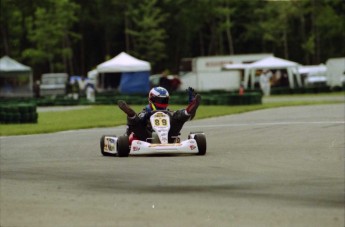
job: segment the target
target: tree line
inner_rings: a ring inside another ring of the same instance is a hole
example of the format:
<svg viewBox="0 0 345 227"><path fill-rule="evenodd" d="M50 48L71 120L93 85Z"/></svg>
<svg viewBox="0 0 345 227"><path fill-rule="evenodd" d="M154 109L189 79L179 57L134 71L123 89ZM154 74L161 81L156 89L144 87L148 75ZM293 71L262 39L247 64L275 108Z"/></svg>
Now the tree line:
<svg viewBox="0 0 345 227"><path fill-rule="evenodd" d="M293 0L287 1L245 0L85 0L1 0L1 41L0 46L1 56L6 55L33 67L36 79L45 72L67 72L71 75L84 75L99 64L123 51L141 59L149 61L152 65L154 74L166 69L174 73L178 73L180 60L189 57L217 55L227 55L253 53L272 53L276 56L295 61L306 65L324 63L328 58L344 56L345 24L345 2L341 0Z"/></svg>

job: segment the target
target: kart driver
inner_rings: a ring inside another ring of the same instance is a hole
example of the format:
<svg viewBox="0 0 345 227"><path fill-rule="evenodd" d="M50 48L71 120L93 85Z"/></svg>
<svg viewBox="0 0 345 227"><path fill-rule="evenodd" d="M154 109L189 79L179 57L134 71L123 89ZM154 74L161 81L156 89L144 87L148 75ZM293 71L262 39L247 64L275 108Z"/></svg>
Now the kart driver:
<svg viewBox="0 0 345 227"><path fill-rule="evenodd" d="M122 100L118 100L118 105L121 110L127 114L127 124L128 126L126 134L131 138L129 138L130 142L137 139L144 141L148 138L152 138L152 130L150 126L149 119L151 115L152 111L160 110L164 110L169 111L171 121L170 124L171 126L168 137L169 139L169 143L173 142L180 134L180 130L181 130L185 122L194 118L197 109L199 105L201 100L201 96L195 92L193 88L189 87L187 90L189 97L189 104L186 109L183 109L175 111L171 111L167 108L169 104L169 93L165 88L161 87L155 87L150 90L148 97L149 104L139 113L137 115L134 110L128 106L126 102Z"/></svg>

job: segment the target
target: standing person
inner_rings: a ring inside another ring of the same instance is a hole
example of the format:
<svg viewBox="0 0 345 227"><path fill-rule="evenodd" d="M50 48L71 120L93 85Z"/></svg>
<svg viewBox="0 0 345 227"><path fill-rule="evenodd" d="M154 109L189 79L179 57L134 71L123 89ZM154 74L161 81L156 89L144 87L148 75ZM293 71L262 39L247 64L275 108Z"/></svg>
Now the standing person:
<svg viewBox="0 0 345 227"><path fill-rule="evenodd" d="M159 82L159 86L164 88L168 90L168 92L171 92L171 82L168 77L168 73L167 71L163 71L160 78Z"/></svg>
<svg viewBox="0 0 345 227"><path fill-rule="evenodd" d="M34 90L33 88L34 92L35 98L40 98L40 82L41 81L37 80L36 81L34 84Z"/></svg>
<svg viewBox="0 0 345 227"><path fill-rule="evenodd" d="M270 79L272 77L272 73L271 72L267 70L263 70L262 74L260 76L260 88L262 89L263 93L265 96L269 96L270 94L270 86L271 88Z"/></svg>
<svg viewBox="0 0 345 227"><path fill-rule="evenodd" d="M94 84L93 84L89 82L86 85L86 92L87 100L90 102L94 103L95 101L95 91Z"/></svg>
<svg viewBox="0 0 345 227"><path fill-rule="evenodd" d="M244 86L242 82L240 85L238 94L241 96L244 95L245 91L244 90Z"/></svg>
<svg viewBox="0 0 345 227"><path fill-rule="evenodd" d="M127 105L125 101L119 100L118 105L121 110L127 114L127 134L130 140L137 139L144 141L152 136L152 128L148 127L150 125L149 122L150 117L153 111L160 110L168 111L171 118L170 126L171 125L168 137L170 142L174 141L175 138L179 136L181 130L185 122L194 118L196 112L201 100L201 96L195 92L193 88L190 88L187 90L189 95L189 105L184 109L179 110L175 111L171 111L167 109L169 104L169 93L165 88L161 87L155 87L150 90L148 97L149 104L140 112L138 114L131 108Z"/></svg>
<svg viewBox="0 0 345 227"><path fill-rule="evenodd" d="M72 85L70 81L68 79L65 84L65 95L66 95L68 99L72 98Z"/></svg>
<svg viewBox="0 0 345 227"><path fill-rule="evenodd" d="M172 92L177 91L181 84L181 81L178 76L174 75L170 81L171 85L171 90Z"/></svg>
<svg viewBox="0 0 345 227"><path fill-rule="evenodd" d="M78 100L79 99L79 95L80 89L79 84L77 80L75 80L72 85L72 89L73 97L74 100Z"/></svg>

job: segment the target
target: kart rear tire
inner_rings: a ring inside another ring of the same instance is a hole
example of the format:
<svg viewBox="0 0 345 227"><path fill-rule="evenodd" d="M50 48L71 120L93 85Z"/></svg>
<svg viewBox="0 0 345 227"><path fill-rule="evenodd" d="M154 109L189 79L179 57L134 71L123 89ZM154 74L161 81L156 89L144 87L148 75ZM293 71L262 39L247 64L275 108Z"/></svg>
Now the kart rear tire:
<svg viewBox="0 0 345 227"><path fill-rule="evenodd" d="M103 156L116 156L116 154L112 154L110 153L104 152L104 140L106 136L107 135L103 135L100 140L100 149ZM110 136L113 137L117 137L115 136Z"/></svg>
<svg viewBox="0 0 345 227"><path fill-rule="evenodd" d="M194 138L196 141L198 147L198 151L197 155L205 155L206 153L207 146L206 139L205 135L203 134L196 134L194 137Z"/></svg>
<svg viewBox="0 0 345 227"><path fill-rule="evenodd" d="M117 155L120 157L128 157L130 152L129 137L127 136L120 136L119 138L118 136L117 145Z"/></svg>

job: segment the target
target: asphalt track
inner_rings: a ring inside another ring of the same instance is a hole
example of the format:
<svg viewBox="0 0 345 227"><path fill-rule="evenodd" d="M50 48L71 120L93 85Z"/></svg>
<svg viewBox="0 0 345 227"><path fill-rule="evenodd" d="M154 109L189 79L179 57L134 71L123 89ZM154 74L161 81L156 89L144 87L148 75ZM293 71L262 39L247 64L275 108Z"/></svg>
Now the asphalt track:
<svg viewBox="0 0 345 227"><path fill-rule="evenodd" d="M207 137L208 147L206 156L183 155L133 156L126 158L102 157L99 150L99 139L102 134L123 134L124 127L70 131L40 135L1 137L0 210L0 227L99 226L311 226L344 226L344 157L345 143L344 104L315 106L278 108L258 111L242 114L188 122L183 131L183 138L190 131L204 131Z"/></svg>

